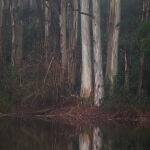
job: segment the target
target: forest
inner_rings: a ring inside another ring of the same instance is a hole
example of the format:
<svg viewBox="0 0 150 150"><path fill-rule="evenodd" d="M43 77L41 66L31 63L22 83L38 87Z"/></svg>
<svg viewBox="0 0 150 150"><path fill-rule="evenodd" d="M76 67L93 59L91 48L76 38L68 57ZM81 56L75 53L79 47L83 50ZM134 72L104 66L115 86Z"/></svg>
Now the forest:
<svg viewBox="0 0 150 150"><path fill-rule="evenodd" d="M0 150L134 150L146 150L150 149L150 50L150 0L0 0Z"/></svg>
<svg viewBox="0 0 150 150"><path fill-rule="evenodd" d="M35 110L48 107L73 105L86 106L91 106L109 109L118 109L124 106L143 109L149 109L150 99L150 0L57 0L0 0L0 112L4 113L22 111Z"/></svg>

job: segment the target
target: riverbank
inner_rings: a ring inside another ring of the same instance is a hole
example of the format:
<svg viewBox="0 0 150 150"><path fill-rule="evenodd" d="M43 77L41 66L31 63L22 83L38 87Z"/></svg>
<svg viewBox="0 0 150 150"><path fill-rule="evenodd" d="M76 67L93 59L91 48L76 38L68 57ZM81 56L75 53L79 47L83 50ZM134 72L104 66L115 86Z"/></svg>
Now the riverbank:
<svg viewBox="0 0 150 150"><path fill-rule="evenodd" d="M110 123L115 122L115 123L124 124L129 123L127 124L142 126L146 126L150 127L150 111L145 111L138 109L133 109L124 107L124 110L122 107L122 111L119 107L117 111L113 109L108 111L109 110L106 111L101 108L92 106L85 106L79 105L73 104L75 105L69 105L58 107L52 107L40 109L35 110L30 108L23 108L25 109L20 108L18 111L6 114L0 113L0 117L10 117L25 118L23 117L31 118L35 118L40 119L45 121L52 120L63 122L64 122L71 125L78 126L93 125L100 124L104 122L106 123Z"/></svg>

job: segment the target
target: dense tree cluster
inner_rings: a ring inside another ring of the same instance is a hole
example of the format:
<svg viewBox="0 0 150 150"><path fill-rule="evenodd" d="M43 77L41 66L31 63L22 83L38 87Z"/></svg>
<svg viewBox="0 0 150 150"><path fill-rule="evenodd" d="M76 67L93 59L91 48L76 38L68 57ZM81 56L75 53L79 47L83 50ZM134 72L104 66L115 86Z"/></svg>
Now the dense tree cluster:
<svg viewBox="0 0 150 150"><path fill-rule="evenodd" d="M65 97L74 96L78 95L85 101L89 101L99 107L107 96L111 97L118 94L129 95L136 97L149 96L150 82L149 78L150 74L150 68L149 64L150 60L150 0L63 0L0 0L0 110L4 107L7 109L13 104L35 104L59 102Z"/></svg>

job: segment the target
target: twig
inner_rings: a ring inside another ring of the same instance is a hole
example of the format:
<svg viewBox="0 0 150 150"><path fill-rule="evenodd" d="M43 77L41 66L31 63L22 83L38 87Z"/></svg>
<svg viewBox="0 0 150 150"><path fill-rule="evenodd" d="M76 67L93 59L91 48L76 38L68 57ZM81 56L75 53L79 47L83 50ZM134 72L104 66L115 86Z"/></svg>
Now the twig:
<svg viewBox="0 0 150 150"><path fill-rule="evenodd" d="M55 57L53 56L49 64L48 69L45 76L44 81L44 86L46 81L50 68L52 63Z"/></svg>

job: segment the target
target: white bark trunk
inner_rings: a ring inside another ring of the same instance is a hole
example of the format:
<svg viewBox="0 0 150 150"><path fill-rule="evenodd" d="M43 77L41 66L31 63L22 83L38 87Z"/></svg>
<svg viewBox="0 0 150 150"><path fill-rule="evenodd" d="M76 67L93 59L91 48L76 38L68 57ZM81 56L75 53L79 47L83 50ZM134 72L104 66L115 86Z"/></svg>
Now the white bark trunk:
<svg viewBox="0 0 150 150"><path fill-rule="evenodd" d="M107 59L107 63L106 74L108 81L109 81L110 91L112 94L115 84L115 82L118 70L118 50L119 32L120 28L121 12L121 0L110 0L110 12L109 16L108 37L109 38L108 41Z"/></svg>
<svg viewBox="0 0 150 150"><path fill-rule="evenodd" d="M101 106L99 105L103 102L102 101L104 94L104 87L103 74L102 57L101 39L100 22L100 1L98 0L93 0L93 18L94 16L93 21L93 44L94 60L94 104L97 106Z"/></svg>
<svg viewBox="0 0 150 150"><path fill-rule="evenodd" d="M89 135L85 133L81 133L79 136L79 150L90 150L90 139Z"/></svg>
<svg viewBox="0 0 150 150"><path fill-rule="evenodd" d="M99 127L95 128L93 130L93 149L91 150L100 150L102 147L102 134L99 128Z"/></svg>
<svg viewBox="0 0 150 150"><path fill-rule="evenodd" d="M81 15L81 27L82 43L82 66L81 83L81 97L85 98L89 98L91 96L92 86L92 76L91 59L91 47L90 34L89 19L90 19L88 15L82 14ZM89 0L81 0L81 12L83 12L89 14Z"/></svg>

